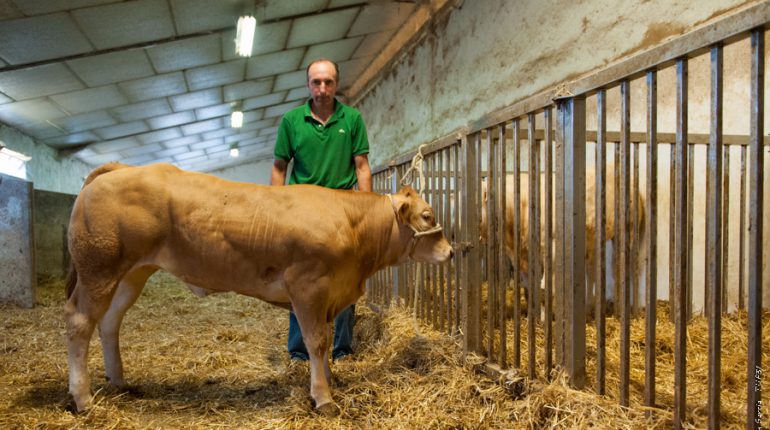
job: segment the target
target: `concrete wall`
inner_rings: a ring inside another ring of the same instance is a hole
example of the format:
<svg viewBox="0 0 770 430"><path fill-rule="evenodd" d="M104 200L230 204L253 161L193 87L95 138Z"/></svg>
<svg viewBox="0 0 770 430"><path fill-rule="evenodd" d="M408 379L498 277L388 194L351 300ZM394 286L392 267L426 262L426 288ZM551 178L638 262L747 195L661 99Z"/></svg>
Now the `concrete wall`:
<svg viewBox="0 0 770 430"><path fill-rule="evenodd" d="M32 307L35 302L35 289L36 285L33 234L33 214L32 210L33 192L32 184L14 177L0 174L0 302L9 302L25 307Z"/></svg>
<svg viewBox="0 0 770 430"><path fill-rule="evenodd" d="M563 82L574 79L728 14L740 7L757 3L750 0L712 0L676 2L657 0L637 2L618 2L611 0L591 0L580 2L553 0L516 2L505 0L467 0L443 21L435 24L428 35L391 70L357 105L367 123L371 141L372 165L378 165L393 157L450 132L493 111Z"/></svg>
<svg viewBox="0 0 770 430"><path fill-rule="evenodd" d="M67 267L69 263L69 257L67 249L67 230L72 209L76 197L75 195L37 190L34 196L34 209L35 217L34 228L35 258L36 272L38 276L48 276L62 278L66 275Z"/></svg>
<svg viewBox="0 0 770 430"><path fill-rule="evenodd" d="M30 161L26 163L27 168L28 180L34 183L34 189L71 194L78 194L84 179L93 168L85 163L71 157L60 157L55 150L41 143L11 127L0 124L0 139L8 148L32 157Z"/></svg>

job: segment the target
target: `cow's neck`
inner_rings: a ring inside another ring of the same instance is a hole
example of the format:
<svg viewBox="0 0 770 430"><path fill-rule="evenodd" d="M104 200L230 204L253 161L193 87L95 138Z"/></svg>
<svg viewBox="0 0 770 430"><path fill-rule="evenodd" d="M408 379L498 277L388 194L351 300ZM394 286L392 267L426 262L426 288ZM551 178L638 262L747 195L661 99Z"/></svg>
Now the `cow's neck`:
<svg viewBox="0 0 770 430"><path fill-rule="evenodd" d="M384 268L398 264L405 260L412 233L398 223L390 200L385 196L378 196L377 201L366 207L370 208L363 214L360 226L362 230L358 233L363 239L359 246L357 256L360 266L366 273L366 278Z"/></svg>

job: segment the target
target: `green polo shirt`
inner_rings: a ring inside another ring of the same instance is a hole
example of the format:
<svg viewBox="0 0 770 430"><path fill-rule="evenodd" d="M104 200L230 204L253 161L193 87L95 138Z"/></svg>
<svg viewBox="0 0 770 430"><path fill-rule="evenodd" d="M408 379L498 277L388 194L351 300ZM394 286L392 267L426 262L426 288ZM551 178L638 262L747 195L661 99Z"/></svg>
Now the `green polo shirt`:
<svg viewBox="0 0 770 430"><path fill-rule="evenodd" d="M366 129L362 117L357 110L338 101L335 102L335 111L324 126L312 117L310 108L310 101L286 113L280 123L274 153L275 157L286 161L295 160L288 184L313 184L336 189L351 189L356 183L354 156L369 153L369 147Z"/></svg>

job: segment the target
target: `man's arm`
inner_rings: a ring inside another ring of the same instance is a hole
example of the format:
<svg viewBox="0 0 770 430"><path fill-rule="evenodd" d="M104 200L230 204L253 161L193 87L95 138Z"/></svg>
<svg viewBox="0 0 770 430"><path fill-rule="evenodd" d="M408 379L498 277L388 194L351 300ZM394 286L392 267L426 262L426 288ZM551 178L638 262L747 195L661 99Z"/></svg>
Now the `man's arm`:
<svg viewBox="0 0 770 430"><path fill-rule="evenodd" d="M284 160L276 158L273 165L271 175L271 185L278 185L280 186L285 185L288 163Z"/></svg>
<svg viewBox="0 0 770 430"><path fill-rule="evenodd" d="M358 183L358 187L360 191L372 192L372 184L371 169L368 160L368 154L363 154L354 156L355 168Z"/></svg>

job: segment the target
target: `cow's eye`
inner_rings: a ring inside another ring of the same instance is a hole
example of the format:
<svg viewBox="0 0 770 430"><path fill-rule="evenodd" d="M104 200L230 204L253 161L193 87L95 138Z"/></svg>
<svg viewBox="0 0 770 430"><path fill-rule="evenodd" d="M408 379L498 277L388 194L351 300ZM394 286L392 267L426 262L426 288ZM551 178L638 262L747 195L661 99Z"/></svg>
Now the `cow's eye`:
<svg viewBox="0 0 770 430"><path fill-rule="evenodd" d="M426 221L430 222L431 220L431 214L428 212L426 212L422 214L422 218Z"/></svg>

